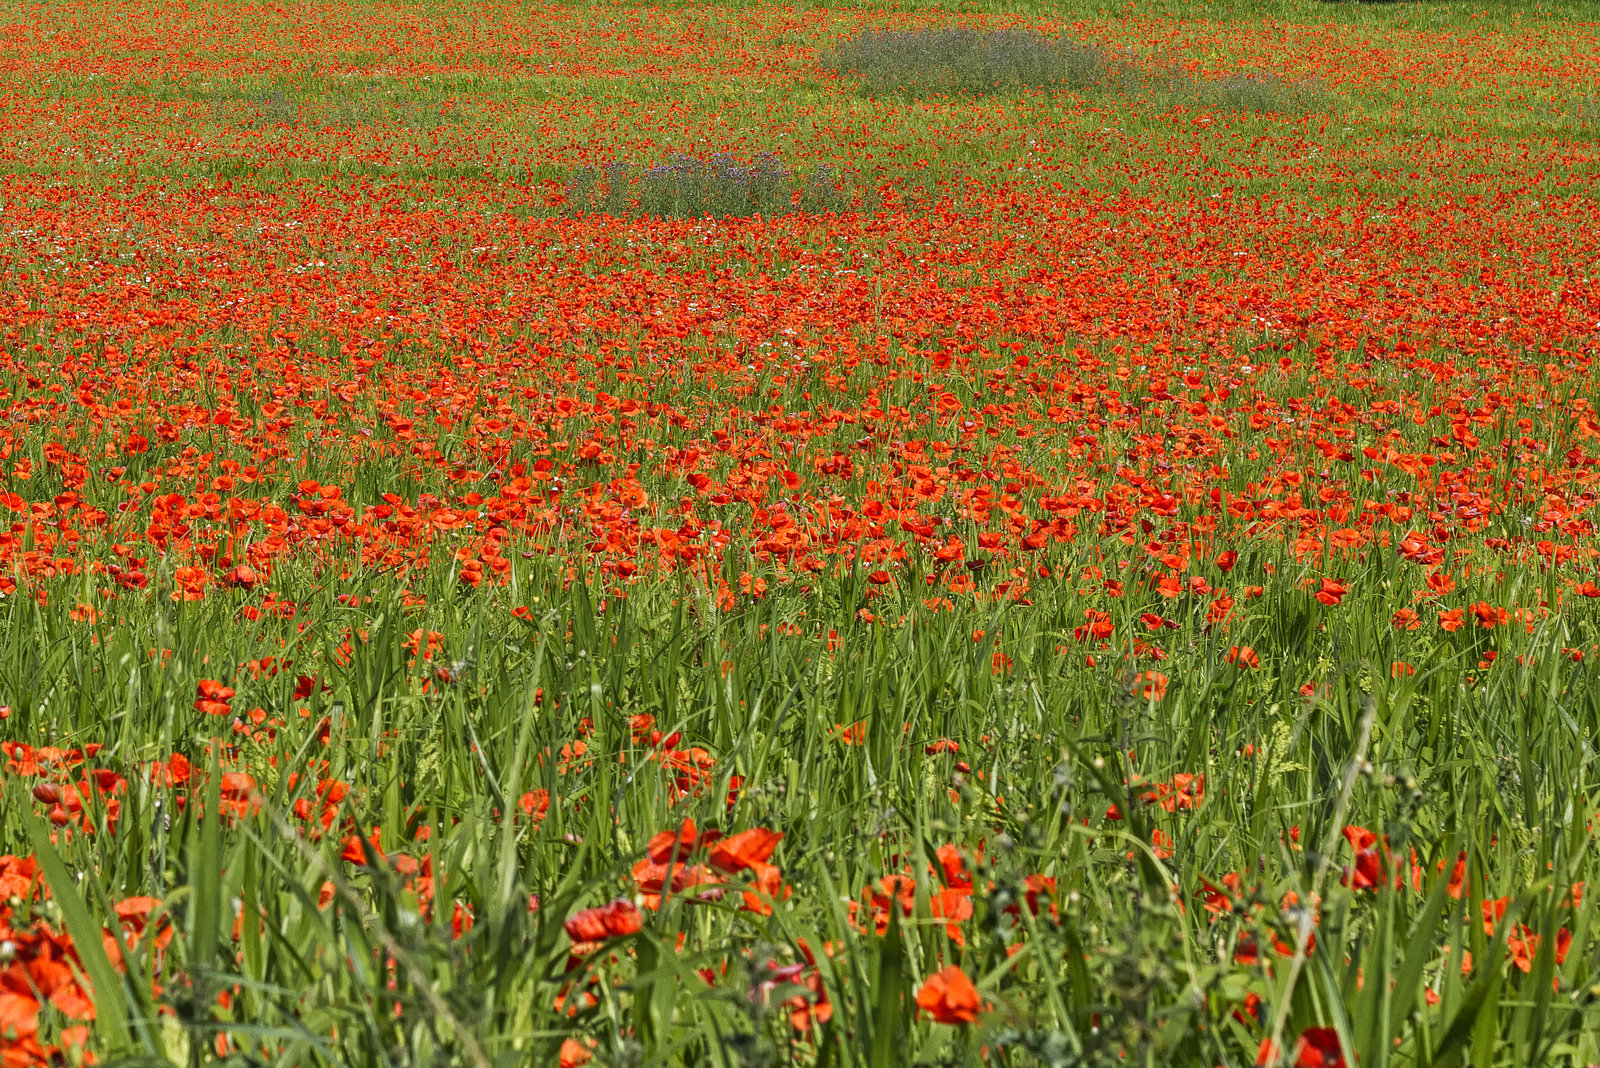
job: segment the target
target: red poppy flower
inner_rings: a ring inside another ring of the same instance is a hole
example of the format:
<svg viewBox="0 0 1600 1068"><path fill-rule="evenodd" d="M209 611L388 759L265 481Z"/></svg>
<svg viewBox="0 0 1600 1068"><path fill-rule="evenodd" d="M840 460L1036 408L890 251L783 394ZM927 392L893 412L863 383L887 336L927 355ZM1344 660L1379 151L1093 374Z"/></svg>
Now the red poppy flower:
<svg viewBox="0 0 1600 1068"><path fill-rule="evenodd" d="M579 1068L592 1060L593 1054L588 1047L572 1038L564 1038L559 1049L559 1068Z"/></svg>
<svg viewBox="0 0 1600 1068"><path fill-rule="evenodd" d="M1236 646L1229 649L1225 655L1225 661L1239 668L1259 669L1261 665L1260 657L1251 646Z"/></svg>
<svg viewBox="0 0 1600 1068"><path fill-rule="evenodd" d="M782 832L775 832L758 826L717 841L712 847L708 857L710 865L723 873L732 874L755 868L769 859L784 836Z"/></svg>
<svg viewBox="0 0 1600 1068"><path fill-rule="evenodd" d="M230 700L235 694L235 690L211 679L201 679L197 685L197 698L192 707L209 715L225 715L231 711Z"/></svg>
<svg viewBox="0 0 1600 1068"><path fill-rule="evenodd" d="M975 1021L983 1008L983 1000L967 975L958 967L952 965L929 977L916 993L916 1002L920 1009L940 1024L965 1024Z"/></svg>
<svg viewBox="0 0 1600 1068"><path fill-rule="evenodd" d="M1335 579L1324 577L1321 581L1320 586L1315 595L1317 600L1326 606L1335 606L1341 603L1343 597L1348 591L1348 586Z"/></svg>
<svg viewBox="0 0 1600 1068"><path fill-rule="evenodd" d="M619 898L606 905L583 910L569 917L564 923L564 929L574 943L601 942L614 937L623 937L636 933L642 929L642 915L631 901Z"/></svg>

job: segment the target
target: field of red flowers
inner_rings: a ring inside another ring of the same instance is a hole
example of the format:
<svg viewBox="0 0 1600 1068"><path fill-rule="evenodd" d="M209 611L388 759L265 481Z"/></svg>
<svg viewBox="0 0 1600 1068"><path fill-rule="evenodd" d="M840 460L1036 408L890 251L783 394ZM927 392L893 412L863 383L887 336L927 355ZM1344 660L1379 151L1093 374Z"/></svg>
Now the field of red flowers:
<svg viewBox="0 0 1600 1068"><path fill-rule="evenodd" d="M12 4L0 24L0 991L0 1065L959 1065L1587 1066L1600 1062L1600 934L1593 903L1600 821L1600 537L1599 24L1521 4L1067 3L1051 15L913 7L245 4ZM1061 37L1098 64L1080 82L892 92L868 66L901 45L935 84L975 40L1024 50Z"/></svg>

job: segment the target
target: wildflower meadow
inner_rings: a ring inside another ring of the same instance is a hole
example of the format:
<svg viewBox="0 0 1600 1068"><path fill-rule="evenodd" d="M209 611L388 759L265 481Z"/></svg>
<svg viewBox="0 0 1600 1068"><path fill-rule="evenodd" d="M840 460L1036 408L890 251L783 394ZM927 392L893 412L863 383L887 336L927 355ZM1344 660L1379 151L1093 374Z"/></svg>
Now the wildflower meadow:
<svg viewBox="0 0 1600 1068"><path fill-rule="evenodd" d="M0 19L0 1066L897 1068L904 1065L1460 1068L1600 1065L1600 537L1600 10L1587 0L968 0L553 3L546 0L17 0Z"/></svg>

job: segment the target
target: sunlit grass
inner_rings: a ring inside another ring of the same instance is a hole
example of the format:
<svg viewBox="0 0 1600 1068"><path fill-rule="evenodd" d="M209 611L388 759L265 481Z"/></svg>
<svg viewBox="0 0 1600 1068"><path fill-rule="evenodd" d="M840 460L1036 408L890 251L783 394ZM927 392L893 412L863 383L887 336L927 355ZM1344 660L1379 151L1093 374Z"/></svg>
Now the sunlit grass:
<svg viewBox="0 0 1600 1068"><path fill-rule="evenodd" d="M1112 2L1070 4L611 6L37 11L14 21L0 168L0 509L0 1044L13 1064L434 1065L1520 1065L1600 1062L1594 740L1600 732L1595 335L1592 32L1579 5Z"/></svg>

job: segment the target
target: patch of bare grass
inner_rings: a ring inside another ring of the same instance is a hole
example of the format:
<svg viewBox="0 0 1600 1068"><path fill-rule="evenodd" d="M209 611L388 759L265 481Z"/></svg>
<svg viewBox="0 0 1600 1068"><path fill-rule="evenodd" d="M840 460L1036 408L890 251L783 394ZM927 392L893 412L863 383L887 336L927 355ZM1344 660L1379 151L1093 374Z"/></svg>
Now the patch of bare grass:
<svg viewBox="0 0 1600 1068"><path fill-rule="evenodd" d="M842 42L823 56L824 67L857 80L868 95L982 94L1024 88L1085 88L1106 78L1120 61L1099 47L1022 29L986 30L950 28L900 31L871 31Z"/></svg>
<svg viewBox="0 0 1600 1068"><path fill-rule="evenodd" d="M678 218L774 216L798 212L815 214L856 210L875 210L879 199L874 191L856 185L834 168L817 165L804 174L791 169L771 154L762 154L747 162L723 153L705 159L680 153L659 164L641 166L620 161L576 171L568 181L565 199L569 213L596 212L624 217L647 216Z"/></svg>
<svg viewBox="0 0 1600 1068"><path fill-rule="evenodd" d="M868 96L980 95L1036 89L1073 91L1100 98L1148 98L1157 103L1247 112L1298 114L1328 109L1332 99L1315 83L1288 79L1271 72L1243 72L1218 79L1196 78L1164 63L1142 63L1132 54L1025 29L977 30L964 27L895 31L869 31L844 41L822 55L823 67L852 80Z"/></svg>

